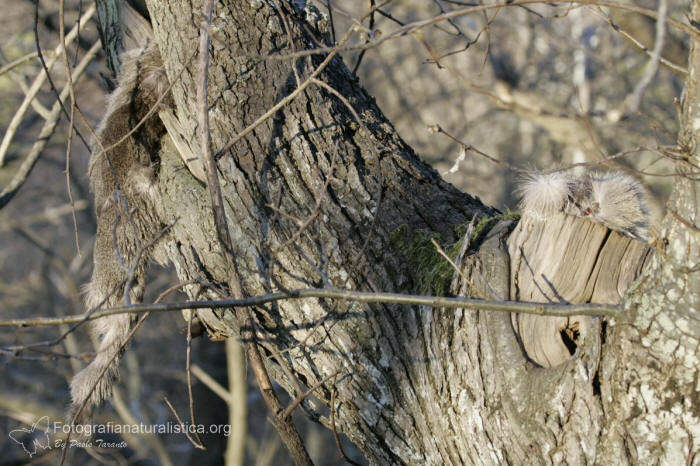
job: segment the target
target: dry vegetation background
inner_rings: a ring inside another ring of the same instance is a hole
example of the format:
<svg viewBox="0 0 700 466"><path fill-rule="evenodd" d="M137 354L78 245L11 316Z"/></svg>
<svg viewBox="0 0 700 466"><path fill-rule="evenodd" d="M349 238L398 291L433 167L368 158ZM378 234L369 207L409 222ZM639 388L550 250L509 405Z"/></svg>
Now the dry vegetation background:
<svg viewBox="0 0 700 466"><path fill-rule="evenodd" d="M517 208L516 187L519 175L504 164L532 169L603 160L606 156L631 151L614 161L616 168L634 171L650 189L655 215L659 215L669 189L670 154L678 128L675 100L681 96L684 73L662 65L645 92L639 110L617 123L606 116L621 106L644 75L650 58L625 35L630 33L651 50L654 43L654 22L640 16L591 7L565 9L536 5L459 17L424 30L424 40L441 56L439 68L422 42L409 35L364 52L357 76L410 145L456 186L503 210ZM79 289L90 278L95 222L87 178L88 150L78 137L73 137L69 178L74 203L79 252L66 183L67 120L63 117L29 178L14 199L0 210L0 319L33 316L57 316L84 312ZM81 329L47 351L16 350L16 346L58 337L66 328L1 329L0 334L0 464L24 464L29 458L7 436L10 430L29 425L44 414L59 421L69 400L68 381L94 350L86 333ZM162 397L167 396L181 413L187 412L184 322L179 315L152 315L133 341L122 362L122 376L115 401L99 410L98 420L124 422L131 417L152 425L174 420ZM34 0L3 0L0 23L0 134L4 135L29 87L42 68L35 56L8 71L6 65L35 51ZM196 451L183 435L127 437L128 449L103 451L97 456L79 455L70 464L91 464L106 461L124 464L218 464L226 447L223 437L204 438L208 451ZM253 385L248 385L246 464L286 464L289 460L266 416L264 405ZM9 184L35 140L56 97L47 83L24 116L9 148L5 166L0 167L0 191ZM445 0L395 1L374 16L374 34L386 34L404 23L435 16L465 3ZM75 87L77 103L94 126L104 110L104 59L97 56ZM312 458L319 464L341 464L331 433L299 415L299 422ZM224 386L228 386L224 345L199 338L192 345L193 362ZM226 404L197 379L194 386L198 422L209 425L229 422ZM44 1L39 4L38 35L48 57L58 43L58 2ZM334 23L337 37L369 7L369 1L335 0ZM687 45L674 28L666 29L664 57L683 68ZM80 59L99 37L91 20L68 50L71 64ZM172 270L152 268L147 301L178 281ZM456 138L505 163L493 163L474 151L461 152L459 143L427 129L436 123ZM90 2L66 1L66 24L69 29ZM65 69L58 59L50 74L59 90L65 85ZM682 20L688 1L669 1L669 15ZM344 53L347 66L354 69L361 53ZM657 9L657 1L637 1L637 5ZM89 141L89 132L79 123L81 134ZM351 445L345 451L359 459Z"/></svg>

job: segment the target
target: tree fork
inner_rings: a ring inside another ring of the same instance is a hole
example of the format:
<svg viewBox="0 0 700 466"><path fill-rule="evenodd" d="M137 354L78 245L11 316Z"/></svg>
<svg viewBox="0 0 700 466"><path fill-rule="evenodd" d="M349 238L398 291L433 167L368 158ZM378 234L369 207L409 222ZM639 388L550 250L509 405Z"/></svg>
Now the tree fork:
<svg viewBox="0 0 700 466"><path fill-rule="evenodd" d="M163 144L159 185L167 215L181 219L173 227L166 249L183 281L205 275L210 282L229 285L232 294L240 284L240 295L254 296L326 284L361 291L410 292L424 279L391 240L391 233L404 226L413 232L425 230L451 244L457 239L457 229L476 217L493 216L496 212L445 183L408 148L340 60L335 57L318 77L341 94L363 121L358 126L343 102L321 86L308 86L274 115L229 147L231 139L296 90L294 66L303 81L314 74L323 56L268 60L251 58L305 49L324 42L297 14L287 18L295 45L292 49L277 12L264 2L220 2L216 19L217 39L212 47L209 90L212 148L223 148L217 166L238 280L232 280L230 263L212 243L219 235L214 219L201 214L210 209L207 189L187 172L170 143ZM538 367L524 355L508 315L413 307L401 312L393 305L363 305L318 301L284 301L259 307L263 311L249 314L262 347L284 349L285 372L266 362L272 374L290 392L294 386L283 373L292 373L312 387L341 369L349 375L335 386L319 388L322 404L334 398L334 424L354 441L372 463L389 463L552 462L587 463L616 458L665 458L681 450L673 446L653 450L638 433L618 428L630 415L639 417L632 425L640 434L648 427L647 412L638 409L640 386L623 364L634 359L637 371L649 365L636 330L643 322L628 322L626 315L605 324L596 318L571 359L553 367ZM177 116L191 139L198 128L190 109L197 108L193 67L176 80L177 74L199 42L199 28L192 21L202 10L202 2L164 3L152 0L148 4L177 105ZM471 283L492 289L497 300L510 298L510 259L506 243L513 223L501 222L490 232L477 253L464 256L460 267ZM226 335L241 327L238 316L211 309L199 313L212 332ZM685 417L674 425L687 426L688 456L697 450L694 419ZM299 221L312 215L317 219L290 245L284 243L297 232ZM669 373L684 391L684 378L695 371L674 366ZM470 289L457 280L450 289L456 295L469 296ZM310 213L322 186L328 192L318 211ZM689 414L693 406L692 392L686 392L681 405ZM678 215L692 223L689 208L677 208ZM654 270L664 260L656 255L647 268ZM661 331L658 342L674 341L669 333ZM331 171L335 147L341 156ZM656 293L654 303L663 304L665 299ZM670 229L669 241L677 239L676 230ZM641 300L639 286L630 295ZM193 285L188 291L193 297L199 290ZM637 445L635 453L626 449L629 444Z"/></svg>

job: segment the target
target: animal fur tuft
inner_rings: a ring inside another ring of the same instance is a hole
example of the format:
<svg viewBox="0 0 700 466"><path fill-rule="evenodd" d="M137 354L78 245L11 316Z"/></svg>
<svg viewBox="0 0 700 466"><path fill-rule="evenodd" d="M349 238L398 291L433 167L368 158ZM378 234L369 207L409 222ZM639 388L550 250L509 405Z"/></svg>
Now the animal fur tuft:
<svg viewBox="0 0 700 466"><path fill-rule="evenodd" d="M644 188L633 178L620 172L609 172L611 173L599 174L595 173L590 175L591 185L591 202L598 207L596 215L592 216L592 220L601 223L611 229L643 241L649 241L649 215Z"/></svg>
<svg viewBox="0 0 700 466"><path fill-rule="evenodd" d="M106 113L98 129L98 137L90 163L89 175L94 195L98 225L93 257L94 267L90 283L86 286L85 303L89 311L117 306L124 303L125 283L129 280L129 299L131 303L141 302L145 286L145 264L153 249L159 247L163 238L144 251L144 247L158 237L165 223L160 216L162 211L157 181L161 140L167 134L157 111L174 106L159 51L153 42L142 39L138 48L123 52L120 57L122 63L117 88L108 98ZM100 318L91 322L91 332L99 341L96 355L92 362L74 377L71 383L72 411L91 407L110 397L112 384L119 374L118 367L119 357L127 342L132 319L127 313ZM102 148L109 148L108 152L103 153Z"/></svg>
<svg viewBox="0 0 700 466"><path fill-rule="evenodd" d="M571 189L572 179L567 175L563 173L554 173L552 174L534 174L525 179L518 190L521 196L521 200L520 205L523 215L528 215L537 219L545 219L563 210L567 204Z"/></svg>
<svg viewBox="0 0 700 466"><path fill-rule="evenodd" d="M143 47L123 52L120 56L122 64L119 76L117 88L108 96L106 115L112 114L121 107L132 105L137 105L136 111L144 109L146 114L155 105L154 113L172 106L171 98L166 94L169 86L169 82L163 65L160 53L155 44L152 42Z"/></svg>
<svg viewBox="0 0 700 466"><path fill-rule="evenodd" d="M644 188L634 178L619 172L595 173L579 177L560 173L532 175L523 182L519 189L522 199L520 204L523 214L538 220L544 220L558 212L587 219L602 224L610 229L645 242L649 240L649 216Z"/></svg>
<svg viewBox="0 0 700 466"><path fill-rule="evenodd" d="M131 321L130 314L120 314L91 321L91 332L100 339L95 357L91 363L74 377L71 382L71 394L74 410L84 405L89 408L110 397L112 384L118 377L118 358L127 340ZM118 303L118 297L106 297L102 292L99 279L93 275L93 281L86 285L85 305L88 310L93 310L106 303ZM137 294L139 289L134 290Z"/></svg>

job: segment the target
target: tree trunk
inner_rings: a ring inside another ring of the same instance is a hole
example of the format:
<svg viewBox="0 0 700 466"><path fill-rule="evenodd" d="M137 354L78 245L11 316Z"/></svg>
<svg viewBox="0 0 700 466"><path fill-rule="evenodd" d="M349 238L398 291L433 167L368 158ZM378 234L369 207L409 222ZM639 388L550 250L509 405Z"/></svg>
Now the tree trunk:
<svg viewBox="0 0 700 466"><path fill-rule="evenodd" d="M664 224L663 245L629 300L623 317L603 322L596 318L574 357L551 369L535 365L524 353L508 314L390 305L367 305L321 299L286 301L254 308L256 331L273 376L292 396L330 377L303 407L327 425L332 388L338 389L333 408L337 430L346 434L373 464L516 464L654 462L664 459L692 461L700 440L697 407L698 269L698 230L685 224L694 221L698 204L697 181L680 179L671 204L683 222L670 215ZM309 77L325 56L261 59L268 54L286 54L323 45L322 18L316 13L278 12L266 2L221 1L216 6L209 72L210 125L231 235L244 292L251 295L298 288L330 286L368 291L474 294L474 289L488 290L488 296L506 300L512 295L507 237L515 226L513 220L483 221L500 213L447 184L407 146L337 56L318 77L344 96L342 100L322 86L311 85L275 115L227 149L229 141ZM178 219L165 240L165 250L182 280L201 278L225 292L228 275L217 238L207 188L186 169L172 141L166 140L160 155L159 186L167 219ZM200 1L167 2L147 1L156 38L173 89L177 118L187 141L195 142L198 34L203 7ZM208 311L199 314L214 336L238 333L231 312ZM451 266L440 262L429 238L450 246L466 278L454 278ZM697 92L693 82L685 101L685 126L696 128ZM191 297L220 297L210 288L193 285L187 288ZM694 149L694 133L688 130L681 139ZM471 244L460 241L471 231ZM355 121L350 105L362 121Z"/></svg>
<svg viewBox="0 0 700 466"><path fill-rule="evenodd" d="M700 187L697 168L700 161L700 84L697 77L700 72L700 44L696 35L691 40L687 80L682 104L681 127L678 143L684 157L676 163L677 177L656 244L657 250L651 265L631 292L623 316L610 322L601 364L601 399L604 416L604 430L599 442L601 464L620 456L623 451L628 463L651 464L697 464L700 445L700 397L698 347L700 340L700 230ZM692 2L691 23L696 25L700 17L700 3L696 0Z"/></svg>

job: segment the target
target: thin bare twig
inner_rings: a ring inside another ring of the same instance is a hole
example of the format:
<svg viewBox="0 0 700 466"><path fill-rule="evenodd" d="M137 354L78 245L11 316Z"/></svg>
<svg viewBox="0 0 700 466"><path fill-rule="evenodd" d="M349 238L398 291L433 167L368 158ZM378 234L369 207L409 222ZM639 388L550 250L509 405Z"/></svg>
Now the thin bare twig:
<svg viewBox="0 0 700 466"><path fill-rule="evenodd" d="M429 132L438 134L442 134L460 145L462 149L465 153L470 151L474 152L490 161L496 165L503 166L518 173L529 173L530 171L522 168L510 163L496 158L480 150L469 144L465 143L445 130L439 124L435 124L427 127Z"/></svg>
<svg viewBox="0 0 700 466"><path fill-rule="evenodd" d="M12 118L8 125L0 145L0 167L4 165L7 152L17 130L32 100L36 97L48 75L44 72L40 72L36 77L32 83L27 94ZM49 69L53 66L60 55L64 53L63 45L59 44L54 50L46 65ZM64 38L67 45L76 38L79 29L76 25ZM95 6L93 5L85 13L86 22L95 12ZM57 100L62 107L62 102L65 98ZM59 115L62 110L59 106ZM57 114L56 119L59 119Z"/></svg>
<svg viewBox="0 0 700 466"><path fill-rule="evenodd" d="M316 204L312 212L306 219L301 222L297 221L298 228L292 236L281 245L276 248L273 254L284 249L298 240L303 232L319 214L323 201L325 198L330 182L333 178L333 174L338 151L336 145L331 162L328 175L324 184L319 190L316 197Z"/></svg>
<svg viewBox="0 0 700 466"><path fill-rule="evenodd" d="M39 35L39 27L38 23L39 19L39 7L40 1L37 1L35 9L33 30L34 34L35 44L39 60L46 76L50 89L61 104L61 109L64 115L69 119L69 114L67 110L59 96L59 92L52 78L49 67L47 66L41 46ZM89 150L90 148L89 144L76 127L74 127L76 133L86 148ZM79 17L74 28L76 31L76 39L80 41L80 34L81 26L80 19ZM67 55L68 51L65 47L62 51ZM82 13L82 9L81 7L79 14L80 16Z"/></svg>
<svg viewBox="0 0 700 466"><path fill-rule="evenodd" d="M625 30L619 25L615 23L609 15L605 15L605 19L609 24L613 30L617 32L632 42L638 48L650 56L652 57L653 51L651 50L632 35ZM682 74L687 74L687 68L680 66L661 56L659 59L662 64Z"/></svg>
<svg viewBox="0 0 700 466"><path fill-rule="evenodd" d="M370 0L370 9L371 11L369 19L369 24L368 28L370 32L369 33L365 42L368 43L372 37L374 33L375 17L375 0ZM353 75L357 75L357 72L366 53L368 49L361 50L356 62L352 70ZM332 11L330 7L328 7L329 13Z"/></svg>
<svg viewBox="0 0 700 466"><path fill-rule="evenodd" d="M658 15L655 10L648 9L632 4L606 0L555 0L551 1L543 0L509 0L505 2L483 5L471 6L455 10L423 20L408 23L391 32L366 43L346 45L342 41L337 46L303 50L299 51L294 54L274 54L263 56L250 54L245 56L261 59L272 60L285 60L303 56L354 51L378 47L387 41L396 39L415 32L440 22L474 13L478 13L494 9L498 10L507 7L522 7L528 5L546 3L554 5L556 4L569 5L570 7L599 6L614 8L637 13L657 20ZM692 37L700 37L700 32L689 25L668 17L665 22ZM382 5L378 5L375 9L379 10ZM362 26L357 25L363 29L367 29Z"/></svg>
<svg viewBox="0 0 700 466"><path fill-rule="evenodd" d="M668 209L669 213L671 213L673 217L683 224L687 227L696 232L700 232L700 227L697 226L690 221L684 218L674 210L672 209Z"/></svg>
<svg viewBox="0 0 700 466"><path fill-rule="evenodd" d="M191 436L188 429L185 426L183 422L175 409L168 399L167 397L163 397L165 402L173 414L180 425L182 430L185 434L187 438L194 447L201 450L206 450L206 447L202 444L198 442L193 438Z"/></svg>
<svg viewBox="0 0 700 466"><path fill-rule="evenodd" d="M462 279L473 291L476 295L482 298L486 298L486 296L462 271L454 262L444 251L435 238L431 238L431 242L436 249L436 250L443 258L447 260L452 267L458 274Z"/></svg>
<svg viewBox="0 0 700 466"><path fill-rule="evenodd" d="M1 67L0 68L0 76L7 73L17 67L25 63L26 62L38 57L38 52L35 51L27 54L12 61Z"/></svg>
<svg viewBox="0 0 700 466"><path fill-rule="evenodd" d="M63 62L65 69L67 84L69 91L71 104L70 109L69 123L66 146L66 151L65 172L67 192L72 211L72 216L76 248L78 256L82 256L80 245L75 206L73 198L70 177L70 163L72 143L72 139L74 128L74 121L76 101L75 92L68 55L65 33L65 22L64 13L65 7L64 0L59 0L59 39L64 52L62 55ZM81 30L79 21L77 25L77 31Z"/></svg>
<svg viewBox="0 0 700 466"><path fill-rule="evenodd" d="M354 29L350 28L340 42L337 47L330 48L328 54L322 62L303 83L300 83L295 90L281 100L275 105L231 139L223 148L218 151L218 154L222 154L228 150L244 137L293 100L311 84L329 64L343 46L352 36ZM289 56L295 56L303 52L295 52Z"/></svg>
<svg viewBox="0 0 700 466"><path fill-rule="evenodd" d="M288 19L280 4L279 0L275 0L275 4L286 34L290 49L291 49L292 53L296 53L296 48L289 24ZM295 62L292 62L292 67L295 78L295 84L298 85L301 81L300 75Z"/></svg>
<svg viewBox="0 0 700 466"><path fill-rule="evenodd" d="M46 107L37 99L33 99L31 102L31 105L35 112L39 115L45 120L49 119L50 115L50 110ZM29 87L26 82L23 75L17 72L9 72L9 78L15 81L23 92L25 96L29 93Z"/></svg>
<svg viewBox="0 0 700 466"><path fill-rule="evenodd" d="M354 461L348 457L344 450L338 433L336 428L335 415L336 387L334 386L331 390L330 421L335 443L338 450L345 461L352 465L357 466L361 466L360 464Z"/></svg>
<svg viewBox="0 0 700 466"><path fill-rule="evenodd" d="M191 371L194 376L208 388L228 404L232 404L232 398L229 392L201 367L196 364L191 364Z"/></svg>
<svg viewBox="0 0 700 466"><path fill-rule="evenodd" d="M0 193L0 209L2 209L14 196L24 184L47 144L57 125L61 111L61 101L67 99L69 91L68 85L62 91L60 95L60 100L55 102L51 110L50 117L44 124L36 141L12 179ZM95 42L75 68L73 74L73 79L75 83L84 72L88 65L101 48L99 40Z"/></svg>
<svg viewBox="0 0 700 466"><path fill-rule="evenodd" d="M659 0L658 12L657 15L655 44L649 62L648 62L643 75L635 87L633 92L630 97L627 108L627 113L635 113L638 109L645 91L655 75L658 69L663 48L666 30L665 27L665 22L667 11L667 0Z"/></svg>
<svg viewBox="0 0 700 466"><path fill-rule="evenodd" d="M65 204L54 207L49 207L35 214L18 219L0 222L0 232L9 231L19 228L25 228L41 222L57 222L60 217L70 213L74 209L79 211L87 209L90 205L89 201L82 199L80 199L75 202L74 207L69 204Z"/></svg>
<svg viewBox="0 0 700 466"><path fill-rule="evenodd" d="M463 153L472 152L477 154L497 165L516 172L526 174L538 173L539 174L548 174L571 170L578 167L589 167L601 165L607 165L612 161L636 153L647 151L656 151L655 149L646 147L638 147L621 151L614 154L609 155L600 150L602 159L586 162L580 162L543 170L528 170L498 159L492 155L488 154L473 146L464 142L455 136L446 131L438 124L428 126L428 130L433 133L442 134L459 144ZM683 176L679 174L657 174L645 172L637 170L632 170L636 173L651 176ZM452 173L458 169L453 166L448 173ZM461 162L462 154L456 163Z"/></svg>
<svg viewBox="0 0 700 466"><path fill-rule="evenodd" d="M144 432L137 434L123 434L130 435L137 441L141 441L141 438L147 442L158 457L159 464L163 466L175 466L167 450L162 441L160 436L153 432ZM133 425L146 421L145 419L141 418L140 421L134 416L124 399L122 394L118 387L113 387L113 393L111 402L122 423ZM124 437L127 442L131 443L128 437Z"/></svg>
<svg viewBox="0 0 700 466"><path fill-rule="evenodd" d="M462 297L446 297L376 292L365 292L327 288L307 288L273 293L245 298L144 304L135 304L128 306L119 306L89 313L59 317L41 317L0 320L0 327L50 326L68 323L80 323L112 315L127 313L136 314L147 312L170 312L185 309L217 309L253 307L276 301L314 298L335 299L352 302L426 306L430 307L503 312L514 312L526 314L569 317L579 315L616 317L621 313L620 305L591 303L577 304L560 304L494 300L484 300Z"/></svg>
<svg viewBox="0 0 700 466"><path fill-rule="evenodd" d="M190 420L191 425L197 425L195 417L194 400L193 395L192 384L191 361L191 346L192 334L191 329L194 313L193 313L187 321L186 346L186 375L188 396ZM194 434L197 441L200 445L204 445L197 431L195 429Z"/></svg>
<svg viewBox="0 0 700 466"><path fill-rule="evenodd" d="M336 36L334 20L333 15L333 9L331 5L331 0L326 0L326 6L328 13L330 26L331 40L333 44L335 44Z"/></svg>
<svg viewBox="0 0 700 466"><path fill-rule="evenodd" d="M346 98L339 92L334 88L320 79L316 78L312 79L312 83L324 88L338 98L348 109L356 120L359 125L362 121L354 108Z"/></svg>
<svg viewBox="0 0 700 466"><path fill-rule="evenodd" d="M321 387L329 380L336 377L339 373L339 370L329 375L318 382L311 387L307 390L299 394L287 407L280 416L284 418L288 418L292 413L296 407L300 404L311 394L316 390Z"/></svg>

